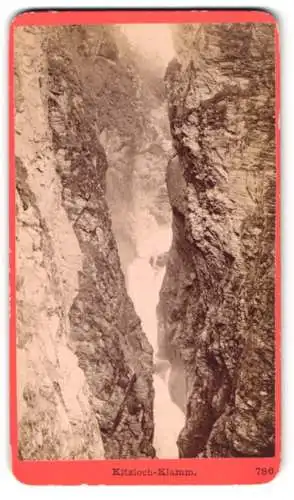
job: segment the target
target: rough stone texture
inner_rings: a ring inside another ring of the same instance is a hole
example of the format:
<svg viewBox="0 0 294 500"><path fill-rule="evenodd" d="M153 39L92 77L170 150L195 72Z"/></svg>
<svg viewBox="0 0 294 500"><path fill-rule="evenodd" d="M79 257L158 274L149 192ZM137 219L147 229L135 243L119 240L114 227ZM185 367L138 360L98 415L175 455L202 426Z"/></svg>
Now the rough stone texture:
<svg viewBox="0 0 294 500"><path fill-rule="evenodd" d="M106 28L59 27L55 28L17 28L16 55L16 145L18 184L17 298L19 358L18 362L19 446L21 458L118 458L155 456L152 445L153 424L152 350L141 328L141 324L127 295L105 196L107 163L105 153L99 142L103 120L107 124L115 110L113 99L125 99L124 93L117 95L114 83L128 77L119 63L116 46ZM124 119L131 121L133 117L125 112Z"/></svg>
<svg viewBox="0 0 294 500"><path fill-rule="evenodd" d="M82 267L82 254L75 234L62 205L60 181L55 171L55 162L46 114L45 88L41 91L38 78L45 73L44 55L41 49L42 30L23 28L17 28L15 36L15 120L17 231L16 238L17 316L17 381L18 405L17 412L18 422L19 456L23 459L37 459L104 458L104 451L98 423L89 401L89 388L76 357L68 345L70 329L68 314L78 289L78 274Z"/></svg>
<svg viewBox="0 0 294 500"><path fill-rule="evenodd" d="M176 155L168 164L167 183L173 214L173 241L158 307L160 356L171 361L172 371L169 384L172 398L186 413L186 423L178 439L180 457L272 456L274 452L274 264L275 196L274 93L274 31L270 25L183 25L175 35L179 58L170 63L166 75L170 123Z"/></svg>

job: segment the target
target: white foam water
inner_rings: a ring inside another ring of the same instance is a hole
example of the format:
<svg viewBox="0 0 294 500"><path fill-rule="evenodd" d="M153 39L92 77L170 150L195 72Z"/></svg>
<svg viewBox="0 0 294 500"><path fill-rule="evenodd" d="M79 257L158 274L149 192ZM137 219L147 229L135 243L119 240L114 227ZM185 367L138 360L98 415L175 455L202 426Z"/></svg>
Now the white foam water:
<svg viewBox="0 0 294 500"><path fill-rule="evenodd" d="M157 321L156 308L159 298L159 294L165 271L165 267L157 267L152 265L150 261L151 257L156 258L156 254L154 245L150 244L145 246L150 251L145 251L144 255L135 259L128 267L127 274L127 285L128 293L132 300L136 311L142 322L142 327L148 338L153 348L155 355L158 349L157 338ZM153 377L155 393L154 410L154 421L155 425L154 444L158 458L178 458L178 450L176 442L180 431L184 427L185 416L178 406L174 404L170 397L168 386L168 380L170 369L168 368L160 374L155 373ZM169 248L170 240L170 234L166 242ZM160 241L155 236L155 241Z"/></svg>

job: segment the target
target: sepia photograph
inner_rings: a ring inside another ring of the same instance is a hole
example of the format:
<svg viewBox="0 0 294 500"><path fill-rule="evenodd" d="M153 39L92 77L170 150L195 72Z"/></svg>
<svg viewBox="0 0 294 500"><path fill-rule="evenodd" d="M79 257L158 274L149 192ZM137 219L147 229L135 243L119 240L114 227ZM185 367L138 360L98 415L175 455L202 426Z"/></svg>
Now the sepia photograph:
<svg viewBox="0 0 294 500"><path fill-rule="evenodd" d="M274 457L276 453L275 279L276 197L276 71L275 24L266 22L172 23L86 24L27 25L14 27L13 56L13 88L16 233L15 237L16 363L17 458L23 461L141 459L252 458Z"/></svg>

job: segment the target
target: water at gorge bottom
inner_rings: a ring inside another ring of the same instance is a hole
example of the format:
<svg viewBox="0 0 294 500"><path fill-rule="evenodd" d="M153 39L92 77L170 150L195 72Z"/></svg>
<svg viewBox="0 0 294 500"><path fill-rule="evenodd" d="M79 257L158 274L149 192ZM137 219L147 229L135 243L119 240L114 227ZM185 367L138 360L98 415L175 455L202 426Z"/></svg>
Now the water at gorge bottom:
<svg viewBox="0 0 294 500"><path fill-rule="evenodd" d="M151 254L135 258L128 267L127 274L127 283L128 293L132 300L137 313L141 319L143 329L147 336L153 348L154 354L154 362L156 362L156 355L158 347L157 342L157 323L156 308L159 298L159 293L162 283L165 271L165 266L157 266L153 264L152 259L155 260L156 256ZM155 392L154 411L154 422L155 426L154 445L157 458L178 458L177 438L184 425L185 418L184 414L177 405L174 404L170 397L168 386L168 379L170 371L169 367L162 375L154 373L153 378Z"/></svg>

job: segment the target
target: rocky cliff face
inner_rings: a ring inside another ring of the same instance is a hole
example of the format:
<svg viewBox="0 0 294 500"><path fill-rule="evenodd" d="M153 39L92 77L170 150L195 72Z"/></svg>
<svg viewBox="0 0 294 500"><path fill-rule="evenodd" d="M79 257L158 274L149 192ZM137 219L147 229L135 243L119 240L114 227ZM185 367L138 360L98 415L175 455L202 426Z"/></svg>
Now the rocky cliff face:
<svg viewBox="0 0 294 500"><path fill-rule="evenodd" d="M99 140L102 130L115 120L118 127L136 126L136 115L124 91L118 92L117 81L132 90L132 79L125 66L120 63L117 47L110 31L102 27L75 27L53 28L17 28L15 38L16 158L17 181L17 299L19 455L23 458L110 458L155 456L152 444L153 428L152 350L142 331L140 322L127 295L116 244L112 231L109 210L105 199L107 159ZM122 114L117 114L115 104L121 102Z"/></svg>
<svg viewBox="0 0 294 500"><path fill-rule="evenodd" d="M275 222L274 65L274 31L270 25L240 25L182 26L175 35L179 58L170 63L166 75L170 123L176 155L168 165L167 183L173 214L173 242L158 306L160 356L169 360L172 365L170 388L172 398L186 412L186 424L179 437L178 444L181 457L273 456L274 450L274 244Z"/></svg>

